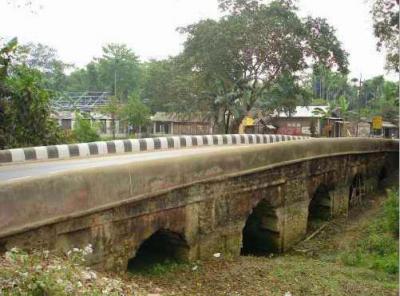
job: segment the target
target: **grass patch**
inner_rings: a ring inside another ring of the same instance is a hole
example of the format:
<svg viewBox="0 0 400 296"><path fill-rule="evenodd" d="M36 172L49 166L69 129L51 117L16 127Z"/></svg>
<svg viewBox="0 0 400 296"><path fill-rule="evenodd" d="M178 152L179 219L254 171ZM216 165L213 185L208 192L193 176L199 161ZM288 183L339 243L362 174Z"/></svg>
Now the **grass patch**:
<svg viewBox="0 0 400 296"><path fill-rule="evenodd" d="M128 265L128 272L132 274L136 274L134 273L150 276L159 276L163 275L167 273L174 272L185 268L189 266L187 263L175 260L170 259L166 259L161 262L153 263L155 262L141 262L133 267Z"/></svg>
<svg viewBox="0 0 400 296"><path fill-rule="evenodd" d="M345 265L366 267L371 269L384 271L390 274L398 274L398 235L399 227L398 223L399 215L399 192L397 188L392 190L388 190L388 197L380 214L371 222L370 226L366 229L362 235L362 238L353 245L351 250L347 250L339 255L340 259Z"/></svg>

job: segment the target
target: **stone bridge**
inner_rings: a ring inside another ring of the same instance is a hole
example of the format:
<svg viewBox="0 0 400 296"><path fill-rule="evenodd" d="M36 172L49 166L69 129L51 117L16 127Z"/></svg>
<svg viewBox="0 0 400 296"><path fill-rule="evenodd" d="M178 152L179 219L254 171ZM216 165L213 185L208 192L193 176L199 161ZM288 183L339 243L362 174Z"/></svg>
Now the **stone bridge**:
<svg viewBox="0 0 400 296"><path fill-rule="evenodd" d="M88 166L81 166L51 173L0 181L0 252L16 246L27 249L38 248L65 250L92 244L94 252L89 259L91 264L99 269L125 270L130 263L134 264L137 257L154 253L182 260L194 260L209 257L214 253L237 255L248 252L283 252L304 238L309 223L314 219L327 219L339 215L347 215L349 208L358 206L368 194L376 189L384 178L398 170L398 142L391 140L360 138L338 138L290 141L268 144L229 146L209 148L197 148L198 153L190 153L190 149L165 157L152 157L160 152L146 152L142 158L133 162L126 159L116 163L107 163L112 158L105 158L104 164L98 166L93 158ZM69 164L69 160L42 163L43 168ZM23 163L15 166L25 172L34 169L34 164Z"/></svg>

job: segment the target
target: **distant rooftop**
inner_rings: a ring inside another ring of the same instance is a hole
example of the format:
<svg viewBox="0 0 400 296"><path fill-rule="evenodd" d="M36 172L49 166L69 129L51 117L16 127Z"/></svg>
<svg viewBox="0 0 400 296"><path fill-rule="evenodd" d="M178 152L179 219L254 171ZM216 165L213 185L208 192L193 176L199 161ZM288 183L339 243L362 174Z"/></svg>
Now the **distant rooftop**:
<svg viewBox="0 0 400 296"><path fill-rule="evenodd" d="M290 117L297 118L319 117L322 117L322 114L314 113L317 110L324 110L322 111L327 112L330 106L325 105L321 105L319 106L297 106L295 110L291 115ZM284 117L289 117L287 113L281 112L276 112L275 111L274 116Z"/></svg>
<svg viewBox="0 0 400 296"><path fill-rule="evenodd" d="M94 111L100 107L106 105L108 101L109 93L107 92L93 92L90 91L86 92L68 92L64 93L57 97L52 100L52 106L55 111L79 111L90 112Z"/></svg>

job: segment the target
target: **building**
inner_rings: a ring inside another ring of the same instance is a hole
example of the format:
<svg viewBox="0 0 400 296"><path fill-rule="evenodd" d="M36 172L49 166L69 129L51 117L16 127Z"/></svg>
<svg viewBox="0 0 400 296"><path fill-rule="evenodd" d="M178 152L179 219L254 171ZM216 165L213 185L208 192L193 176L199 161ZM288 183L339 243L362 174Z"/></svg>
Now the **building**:
<svg viewBox="0 0 400 296"><path fill-rule="evenodd" d="M73 130L76 122L76 113L82 114L85 118L85 120L89 120L93 126L97 128L100 135L104 137L109 137L113 135L112 123L113 119L109 115L103 114L99 110L106 105L107 105L109 96L108 92L85 92L81 93L75 92L69 92L71 93L66 93L54 99L52 109L52 116L65 131ZM117 119L114 120L115 126L115 133L116 137L126 137L128 134L128 128L127 124Z"/></svg>
<svg viewBox="0 0 400 296"><path fill-rule="evenodd" d="M213 134L213 123L212 119L209 115L201 113L176 113L158 112L153 116L151 117L152 127L152 134L157 135L198 135Z"/></svg>
<svg viewBox="0 0 400 296"><path fill-rule="evenodd" d="M110 116L97 112L79 112L79 114L83 115L85 120L90 121L91 125L97 129L100 136L105 137L109 137L113 135L112 124L112 119ZM59 111L57 112L53 112L52 117L57 120L62 129L66 131L74 129L76 122L76 117L78 112L74 111ZM125 137L128 133L128 129L127 125L123 122L115 118L115 137Z"/></svg>
<svg viewBox="0 0 400 296"><path fill-rule="evenodd" d="M374 137L395 138L399 138L399 129L398 125L388 121L382 121L382 126L380 129L376 130L373 129L373 125L372 120L369 120L365 119L355 123L352 123L352 136L365 137Z"/></svg>
<svg viewBox="0 0 400 296"><path fill-rule="evenodd" d="M305 135L309 136L313 135L318 136L322 134L322 128L323 124L322 119L325 116L323 115L328 113L328 106L297 106L293 113L289 114L282 112L275 112L271 118L270 123L277 128L277 134L298 135Z"/></svg>
<svg viewBox="0 0 400 296"><path fill-rule="evenodd" d="M391 122L383 121L382 126L382 136L385 138L399 138L399 127Z"/></svg>
<svg viewBox="0 0 400 296"><path fill-rule="evenodd" d="M390 122L386 121L382 121L382 128L380 129L373 129L373 125L372 121L369 121L369 123L371 127L371 135L375 137L392 138L399 138L399 127L396 125Z"/></svg>

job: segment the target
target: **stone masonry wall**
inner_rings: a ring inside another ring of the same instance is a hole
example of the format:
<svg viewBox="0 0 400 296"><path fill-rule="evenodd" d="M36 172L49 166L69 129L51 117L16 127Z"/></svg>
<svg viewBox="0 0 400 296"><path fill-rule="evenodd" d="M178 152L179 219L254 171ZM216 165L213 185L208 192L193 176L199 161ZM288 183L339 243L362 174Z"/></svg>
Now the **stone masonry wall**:
<svg viewBox="0 0 400 296"><path fill-rule="evenodd" d="M378 153L336 156L313 159L256 172L192 184L144 199L133 200L113 208L57 222L0 239L0 252L16 246L28 249L35 248L57 249L62 251L92 243L94 250L90 263L99 269L125 270L129 259L134 257L135 253L143 242L158 230L165 229L181 235L189 248L180 254L181 259L190 260L206 258L217 252L239 256L242 246L242 232L247 219L257 205L263 200L266 211L260 211L261 228L272 234L269 238L276 252L286 251L303 238L306 232L309 212L309 204L317 189L322 183L329 191L331 212L332 216L347 214L348 208L350 187L354 177L358 174L362 175L367 193L375 190L379 181L378 176L383 167L390 165L397 156L397 153ZM388 168L389 172L394 168Z"/></svg>

